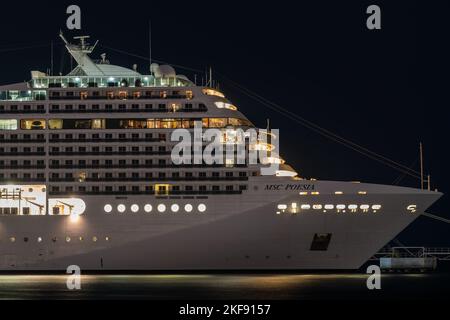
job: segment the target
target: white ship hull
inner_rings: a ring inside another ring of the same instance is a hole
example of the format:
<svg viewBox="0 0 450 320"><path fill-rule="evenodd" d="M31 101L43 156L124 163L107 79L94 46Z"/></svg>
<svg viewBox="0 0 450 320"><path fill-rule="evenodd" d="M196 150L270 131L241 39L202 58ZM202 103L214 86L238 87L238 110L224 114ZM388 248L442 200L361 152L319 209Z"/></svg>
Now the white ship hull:
<svg viewBox="0 0 450 320"><path fill-rule="evenodd" d="M357 269L374 254L403 230L440 197L440 193L397 187L320 181L308 182L258 177L250 179L249 190L240 195L217 195L205 197L174 197L134 196L118 199L114 197L100 196L82 197L86 204L86 211L76 222L67 216L0 216L0 271L27 271L64 270L71 265L77 265L83 270L127 271L164 270L271 270L328 269ZM327 204L381 205L382 209L368 212L344 210L316 210L312 207ZM312 242L316 234L331 235L326 250L312 250ZM296 203L299 208L297 213L279 211L278 205ZM206 204L207 212L201 213L194 209L190 214L183 211L185 204L192 204L195 209L201 204ZM320 194L301 196L298 188L310 189ZM106 204L111 204L114 209L109 215L103 211ZM119 214L116 209L119 204L125 204L127 211ZM168 210L163 213L157 211L158 204L165 204ZM154 206L151 213L144 212L143 208L147 204ZM179 212L173 213L170 209L172 204L179 204ZM134 203L141 209L136 213L129 211ZM301 210L301 204L311 205L311 209ZM363 189L367 194L357 195ZM411 204L417 212L411 212Z"/></svg>

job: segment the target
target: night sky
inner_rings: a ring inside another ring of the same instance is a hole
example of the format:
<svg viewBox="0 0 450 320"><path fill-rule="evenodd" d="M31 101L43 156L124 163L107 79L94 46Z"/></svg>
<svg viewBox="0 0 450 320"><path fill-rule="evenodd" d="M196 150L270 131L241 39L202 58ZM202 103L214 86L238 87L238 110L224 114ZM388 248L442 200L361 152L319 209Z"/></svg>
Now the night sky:
<svg viewBox="0 0 450 320"><path fill-rule="evenodd" d="M97 59L104 51L111 63L131 68L136 63L140 72L148 74L148 62L106 49L102 45L148 57L148 20L152 19L153 58L204 71L211 65L223 91L254 124L264 128L269 117L272 127L281 129L281 151L285 159L296 168L302 177L330 180L358 181L391 184L403 174L319 135L251 99L225 79L230 79L295 113L345 138L407 166L413 164L418 157L419 141L424 143L426 172L432 175L432 187L449 194L447 150L449 124L448 69L448 4L412 1L296 1L247 2L241 1L46 1L2 3L0 25L0 84L29 80L29 70L45 70L50 67L50 41L54 41L54 72L69 72L70 62L57 35L61 28L69 39L74 35L87 34L101 42L93 57ZM450 246L450 226L422 217L398 238L407 245ZM66 7L76 3L82 8L82 31L73 33L66 29ZM377 3L382 9L382 30L370 31L366 28L366 7ZM429 212L450 218L449 196L445 196ZM399 185L418 187L420 182L404 176ZM178 73L185 74L192 79L194 72L177 68ZM30 49L12 50L25 47L35 47Z"/></svg>

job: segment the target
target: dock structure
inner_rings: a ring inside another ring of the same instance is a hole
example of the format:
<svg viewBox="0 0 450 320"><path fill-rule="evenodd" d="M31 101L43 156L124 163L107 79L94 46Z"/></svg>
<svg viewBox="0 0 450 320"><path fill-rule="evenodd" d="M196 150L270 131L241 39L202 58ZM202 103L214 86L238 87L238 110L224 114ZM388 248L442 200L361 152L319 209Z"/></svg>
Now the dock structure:
<svg viewBox="0 0 450 320"><path fill-rule="evenodd" d="M385 271L427 271L436 269L438 261L450 261L450 248L437 248L415 247L391 247L389 248L384 248L376 254L369 260L374 261L379 261L381 269Z"/></svg>

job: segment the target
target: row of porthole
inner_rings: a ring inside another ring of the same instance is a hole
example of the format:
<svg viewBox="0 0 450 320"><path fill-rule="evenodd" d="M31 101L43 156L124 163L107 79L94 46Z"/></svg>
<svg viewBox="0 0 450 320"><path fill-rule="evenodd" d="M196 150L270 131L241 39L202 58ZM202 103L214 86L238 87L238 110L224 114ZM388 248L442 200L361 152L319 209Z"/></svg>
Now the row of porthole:
<svg viewBox="0 0 450 320"><path fill-rule="evenodd" d="M159 204L156 208L158 212L163 213L167 212L167 206L164 204ZM127 207L123 204L119 204L116 208L119 213L124 213L127 211ZM170 207L171 212L175 213L179 212L181 208L178 204L172 204ZM190 204L184 205L184 210L186 213L190 213L194 211L194 206ZM202 213L206 213L207 208L205 204L199 204L197 207L198 212ZM113 206L107 203L104 207L104 213L111 213L113 210ZM151 213L153 210L153 206L147 203L143 208L146 213ZM139 205L133 204L130 208L131 212L138 213L140 209Z"/></svg>
<svg viewBox="0 0 450 320"><path fill-rule="evenodd" d="M336 209L339 212L346 212L346 209L350 210L350 212L357 212L358 208L364 212L368 212L371 208L374 213L376 213L382 209L382 205L372 205L372 206L365 204L360 206L353 204L348 206L343 204L337 205L332 205L330 204L326 205L314 204L316 205L302 204L292 203L290 206L283 204L278 205L277 208L278 209L277 214L281 214L282 212L289 211L294 213L298 213L300 211L305 211L313 209L314 210L323 210L323 212Z"/></svg>
<svg viewBox="0 0 450 320"><path fill-rule="evenodd" d="M92 238L92 242L98 242L99 240L100 239L96 236L93 236ZM72 241L72 238L68 236L65 238L65 242L69 243L70 242ZM36 240L38 243L42 243L43 242L43 238L41 237L37 237ZM9 240L13 243L17 241L16 237L10 237ZM79 236L81 237L76 238L81 242L85 240L84 237ZM31 240L27 237L24 237L23 239L26 243L30 241ZM55 237L50 240L54 243L56 243L58 239ZM104 237L105 241L110 241L110 237Z"/></svg>
<svg viewBox="0 0 450 320"><path fill-rule="evenodd" d="M358 209L358 205L349 205L347 206L343 204L337 205L333 205L329 204L324 206L319 204L315 205L303 204L292 203L291 206L293 208L299 208L303 210L308 210L312 208L316 210L320 210L323 209L328 210L332 210L335 208L339 210L344 210L347 208L351 210L355 210ZM379 210L383 207L380 205L360 205L359 208L363 210L368 210L372 207L372 210ZM281 204L279 206L278 204L278 209L282 210L286 210L289 206Z"/></svg>

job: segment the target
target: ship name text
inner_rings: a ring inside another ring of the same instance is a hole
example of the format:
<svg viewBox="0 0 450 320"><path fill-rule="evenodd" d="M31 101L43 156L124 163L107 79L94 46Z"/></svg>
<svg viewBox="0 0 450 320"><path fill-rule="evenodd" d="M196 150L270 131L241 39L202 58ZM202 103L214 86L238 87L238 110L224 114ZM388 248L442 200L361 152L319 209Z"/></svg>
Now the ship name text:
<svg viewBox="0 0 450 320"><path fill-rule="evenodd" d="M266 185L265 190L272 191L314 191L315 189L315 185L313 184L270 184Z"/></svg>

